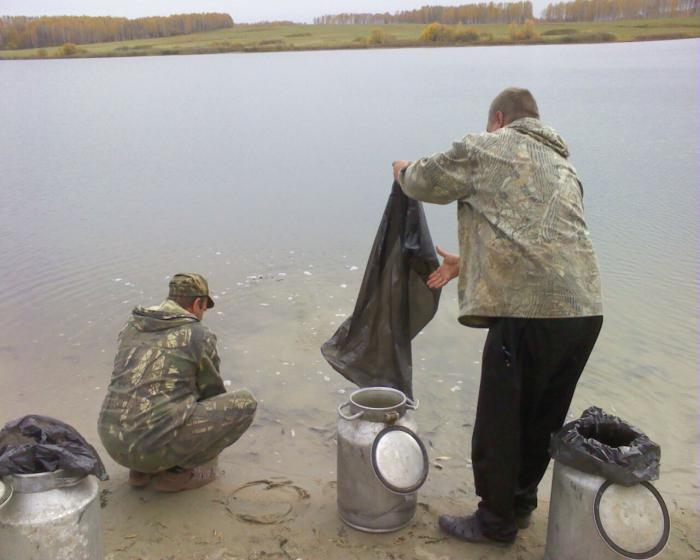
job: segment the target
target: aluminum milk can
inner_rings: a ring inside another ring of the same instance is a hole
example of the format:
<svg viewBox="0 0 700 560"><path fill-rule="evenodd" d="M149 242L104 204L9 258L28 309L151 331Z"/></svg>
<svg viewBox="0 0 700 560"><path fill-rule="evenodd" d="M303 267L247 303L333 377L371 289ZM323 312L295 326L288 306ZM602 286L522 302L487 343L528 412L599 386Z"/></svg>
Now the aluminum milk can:
<svg viewBox="0 0 700 560"><path fill-rule="evenodd" d="M391 388L375 387L362 389L352 392L348 401L338 408L337 463L337 501L340 516L345 523L354 528L370 532L387 532L400 529L409 524L415 515L417 503L417 491L427 478L428 470L428 457L424 446L416 434L411 414L418 406L400 391Z"/></svg>
<svg viewBox="0 0 700 560"><path fill-rule="evenodd" d="M629 487L611 483L601 477L585 473L555 461L549 513L545 560L619 560L624 558L647 559L657 555L667 543L670 531L670 521L668 511L660 494L649 482L643 482Z"/></svg>
<svg viewBox="0 0 700 560"><path fill-rule="evenodd" d="M94 476L72 476L60 470L59 471L27 475L15 475L3 477L0 481L0 560L102 560L103 556L100 515L99 484Z"/></svg>

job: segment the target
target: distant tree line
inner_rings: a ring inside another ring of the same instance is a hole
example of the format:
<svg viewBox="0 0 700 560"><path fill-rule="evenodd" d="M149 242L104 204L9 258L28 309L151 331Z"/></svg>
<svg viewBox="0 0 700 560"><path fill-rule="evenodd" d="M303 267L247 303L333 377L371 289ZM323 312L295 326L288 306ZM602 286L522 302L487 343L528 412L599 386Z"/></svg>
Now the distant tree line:
<svg viewBox="0 0 700 560"><path fill-rule="evenodd" d="M572 1L549 4L543 13L543 19L549 21L606 21L628 19L638 19L657 18L700 14L700 0L574 0Z"/></svg>
<svg viewBox="0 0 700 560"><path fill-rule="evenodd" d="M401 23L427 24L431 23L454 24L503 23L524 23L527 19L533 19L532 4L529 0L520 2L498 3L493 2L453 6L426 6L413 10L397 12L393 14L387 13L345 13L333 15L325 15L314 19L314 24L371 24L375 25Z"/></svg>
<svg viewBox="0 0 700 560"><path fill-rule="evenodd" d="M164 37L233 27L233 20L229 14L217 13L202 13L200 14L181 14L164 17L148 17L132 19L113 17L65 16L43 16L39 17L9 16L0 16L0 48L9 49L35 48L60 45L68 43L79 44L133 40Z"/></svg>

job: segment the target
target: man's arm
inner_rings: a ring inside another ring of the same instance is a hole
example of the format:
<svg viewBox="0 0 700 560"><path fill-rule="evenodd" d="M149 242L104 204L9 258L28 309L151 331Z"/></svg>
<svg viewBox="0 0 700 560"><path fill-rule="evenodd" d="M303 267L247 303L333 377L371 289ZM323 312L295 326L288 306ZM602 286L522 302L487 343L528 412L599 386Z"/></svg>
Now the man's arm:
<svg viewBox="0 0 700 560"><path fill-rule="evenodd" d="M200 400L210 398L226 392L223 382L219 372L220 360L216 347L216 338L213 334L209 334L204 341L201 356L199 361L196 381Z"/></svg>
<svg viewBox="0 0 700 560"><path fill-rule="evenodd" d="M408 197L429 203L446 204L463 198L474 192L472 177L475 163L471 154L464 141L454 143L450 149L419 160L415 162L398 161L394 163L395 177Z"/></svg>

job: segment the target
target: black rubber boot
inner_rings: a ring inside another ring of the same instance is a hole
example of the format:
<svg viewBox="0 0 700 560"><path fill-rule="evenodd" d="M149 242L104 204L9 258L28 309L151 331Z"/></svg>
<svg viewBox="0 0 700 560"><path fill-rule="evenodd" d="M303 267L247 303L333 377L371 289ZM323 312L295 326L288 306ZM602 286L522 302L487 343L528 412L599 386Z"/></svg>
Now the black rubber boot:
<svg viewBox="0 0 700 560"><path fill-rule="evenodd" d="M471 515L464 517L442 515L439 519L439 527L446 533L465 542L494 544L502 546L506 546L514 542L516 536L501 537L484 534L481 522L475 515Z"/></svg>

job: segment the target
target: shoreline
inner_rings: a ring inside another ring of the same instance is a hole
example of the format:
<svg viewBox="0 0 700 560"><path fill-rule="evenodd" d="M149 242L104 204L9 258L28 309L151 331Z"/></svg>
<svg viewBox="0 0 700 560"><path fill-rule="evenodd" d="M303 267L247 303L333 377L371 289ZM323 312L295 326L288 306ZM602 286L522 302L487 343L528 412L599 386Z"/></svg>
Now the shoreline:
<svg viewBox="0 0 700 560"><path fill-rule="evenodd" d="M88 58L116 58L150 56L169 56L206 54L300 52L348 50L509 46L605 44L693 39L700 38L700 18L686 17L652 20L623 20L608 22L538 22L535 28L536 36L530 39L511 39L507 24L481 24L469 26L446 26L459 30L470 30L480 35L473 41L430 41L419 38L426 26L419 24L351 25L268 24L239 25L223 30L153 39L138 39L129 41L72 45L70 54L62 52L63 46L56 46L16 50L0 50L0 60L42 60Z"/></svg>
<svg viewBox="0 0 700 560"><path fill-rule="evenodd" d="M605 40L574 42L534 41L502 42L491 41L487 42L457 43L424 43L420 42L405 44L375 45L371 46L357 45L346 45L315 47L259 48L255 47L229 50L204 49L182 50L177 52L157 53L140 51L117 53L87 53L68 56L26 57L8 57L0 56L0 61L61 60L97 58L122 58L207 55L212 54L240 54L283 53L335 51L378 50L420 49L487 47L500 47L507 46L516 47L539 46L569 46L647 42L696 39L700 37L689 36L671 38L667 37L630 40L605 41Z"/></svg>

